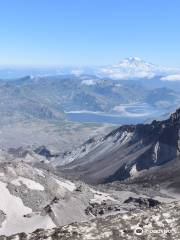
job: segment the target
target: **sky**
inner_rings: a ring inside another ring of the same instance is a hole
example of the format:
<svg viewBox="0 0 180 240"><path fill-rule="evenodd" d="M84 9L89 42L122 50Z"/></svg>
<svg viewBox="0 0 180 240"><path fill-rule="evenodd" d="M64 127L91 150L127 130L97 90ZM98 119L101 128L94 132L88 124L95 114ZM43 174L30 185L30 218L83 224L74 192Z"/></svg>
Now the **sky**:
<svg viewBox="0 0 180 240"><path fill-rule="evenodd" d="M118 62L122 59L131 56L136 56L154 63L172 67L180 67L180 0L28 0L0 0L0 65L27 66L35 66L46 65L50 66L63 65L99 65L114 64Z"/></svg>

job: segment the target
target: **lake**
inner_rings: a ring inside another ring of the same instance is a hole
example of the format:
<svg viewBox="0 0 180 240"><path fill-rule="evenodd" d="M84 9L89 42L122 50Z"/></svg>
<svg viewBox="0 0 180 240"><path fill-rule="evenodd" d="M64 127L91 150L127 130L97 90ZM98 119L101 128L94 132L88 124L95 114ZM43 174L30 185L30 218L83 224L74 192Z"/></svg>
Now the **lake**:
<svg viewBox="0 0 180 240"><path fill-rule="evenodd" d="M164 114L164 110L157 108L154 107L146 103L136 103L132 104L121 104L115 107L114 108L114 113L95 112L91 111L84 110L78 111L70 111L66 112L68 120L70 121L82 123L105 123L121 125L126 124L134 124L143 123L149 119L154 119Z"/></svg>
<svg viewBox="0 0 180 240"><path fill-rule="evenodd" d="M86 123L105 123L121 125L126 124L136 124L145 122L148 119L152 117L151 113L149 116L128 116L118 115L101 113L89 112L68 112L67 115L68 120L73 122ZM156 115L153 114L154 118Z"/></svg>

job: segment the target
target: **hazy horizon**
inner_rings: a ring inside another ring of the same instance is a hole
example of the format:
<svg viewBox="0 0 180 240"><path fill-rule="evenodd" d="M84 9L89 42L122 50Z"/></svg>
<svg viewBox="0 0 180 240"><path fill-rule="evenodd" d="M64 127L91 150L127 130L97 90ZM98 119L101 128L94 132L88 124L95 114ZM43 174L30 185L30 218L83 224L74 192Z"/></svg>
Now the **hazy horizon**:
<svg viewBox="0 0 180 240"><path fill-rule="evenodd" d="M111 62L104 64L78 64L76 63L72 64L64 63L50 64L45 64L41 63L37 64L1 64L0 62L0 69L8 68L21 69L49 69L66 68L81 68L101 67L106 66L117 65L123 61L132 57L137 59L137 55L136 57L132 56L128 56L124 58L118 58L120 59L116 62ZM141 58L138 56L141 60L147 63L153 64L157 66L168 67L176 69L179 69L180 67L176 66L172 66L172 65L156 63L148 60L148 59Z"/></svg>

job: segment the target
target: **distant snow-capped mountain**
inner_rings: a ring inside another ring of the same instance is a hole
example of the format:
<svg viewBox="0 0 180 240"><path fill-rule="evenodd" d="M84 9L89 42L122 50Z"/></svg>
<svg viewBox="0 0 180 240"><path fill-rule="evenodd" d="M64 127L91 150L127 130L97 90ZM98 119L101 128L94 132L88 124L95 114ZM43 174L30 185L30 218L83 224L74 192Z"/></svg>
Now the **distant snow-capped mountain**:
<svg viewBox="0 0 180 240"><path fill-rule="evenodd" d="M151 79L157 76L162 76L162 77L175 73L180 72L180 70L170 68L157 65L147 62L138 57L129 57L119 62L118 64L100 68L100 73L102 76L106 76L110 77L114 79L124 79L122 80L133 79L144 78Z"/></svg>
<svg viewBox="0 0 180 240"><path fill-rule="evenodd" d="M4 79L8 79L20 77L23 77L27 75L31 75L35 77L39 76L43 77L65 75L73 75L77 76L86 75L94 75L98 77L106 77L114 79L124 80L145 79L151 79L155 77L160 77L158 78L164 81L175 81L180 80L180 69L171 68L153 64L146 61L138 57L129 57L122 60L117 64L113 65L99 66L62 66L35 68L6 68L0 67L0 78Z"/></svg>

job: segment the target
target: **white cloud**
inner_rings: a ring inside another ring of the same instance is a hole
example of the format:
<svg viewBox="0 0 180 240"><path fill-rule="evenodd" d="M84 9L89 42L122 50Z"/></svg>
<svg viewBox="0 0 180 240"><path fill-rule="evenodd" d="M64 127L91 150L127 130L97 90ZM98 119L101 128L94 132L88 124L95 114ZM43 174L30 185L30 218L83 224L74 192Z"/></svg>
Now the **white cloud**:
<svg viewBox="0 0 180 240"><path fill-rule="evenodd" d="M82 69L73 69L72 71L71 69L71 74L77 75L78 76L84 73L84 70Z"/></svg>
<svg viewBox="0 0 180 240"><path fill-rule="evenodd" d="M116 79L121 79L125 80L137 78L149 78L147 79L153 78L156 74L154 72L139 70L137 68L136 72L134 69L134 71L130 69L124 70L123 68L123 70L119 68L120 69L111 68L113 69L108 68L110 69L101 69L101 74L102 74L111 78Z"/></svg>
<svg viewBox="0 0 180 240"><path fill-rule="evenodd" d="M180 81L180 74L176 74L172 75L169 75L161 78L162 81Z"/></svg>
<svg viewBox="0 0 180 240"><path fill-rule="evenodd" d="M89 80L84 80L80 83L83 85L91 86L92 85L96 85L96 80L92 79L87 79Z"/></svg>

